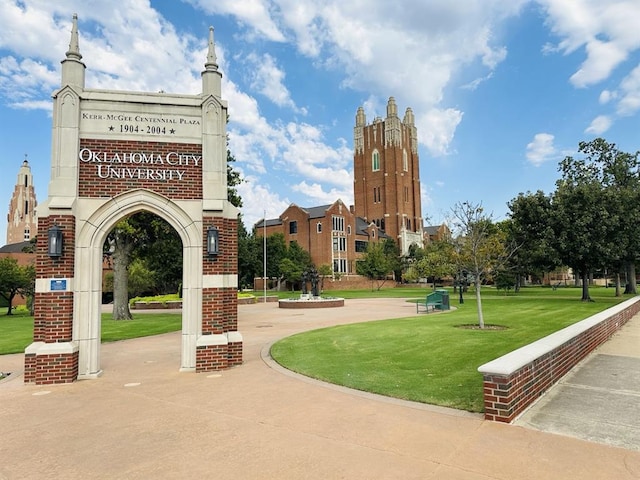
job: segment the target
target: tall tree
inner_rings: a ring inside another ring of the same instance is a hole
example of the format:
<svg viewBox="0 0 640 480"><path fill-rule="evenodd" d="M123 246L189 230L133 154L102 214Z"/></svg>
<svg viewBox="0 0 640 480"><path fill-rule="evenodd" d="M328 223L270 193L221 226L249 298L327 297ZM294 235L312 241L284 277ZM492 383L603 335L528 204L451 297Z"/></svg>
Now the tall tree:
<svg viewBox="0 0 640 480"><path fill-rule="evenodd" d="M24 295L25 297L33 293L33 285L35 282L35 267L31 264L23 266L19 265L17 259L10 257L4 257L0 259L0 297L4 298L7 302L7 315L12 315L13 301L17 295Z"/></svg>
<svg viewBox="0 0 640 480"><path fill-rule="evenodd" d="M584 159L580 160L580 165L588 166L595 174L596 178L600 181L604 188L611 191L609 196L613 202L608 205L609 210L615 209L619 222L615 236L615 243L620 249L619 259L626 271L627 279L625 293L637 294L635 262L640 255L640 229L636 228L640 221L640 212L637 207L640 197L639 152L631 153L620 151L614 143L609 143L600 137L591 141L579 143L579 152L584 154ZM576 160L568 157L563 164L563 173L568 174L573 170Z"/></svg>
<svg viewBox="0 0 640 480"><path fill-rule="evenodd" d="M506 263L517 248L506 245L506 237L503 230L499 229L493 224L492 215L486 214L481 204L473 204L466 201L457 203L452 209L453 217L452 223L457 234L455 241L458 245L457 252L459 265L466 265L466 269L473 278L477 307L479 328L485 328L482 306L481 291L482 281L493 272L503 268Z"/></svg>
<svg viewBox="0 0 640 480"><path fill-rule="evenodd" d="M545 194L540 190L534 193L529 192L525 194L521 193L508 203L510 222L505 225L509 236L514 243L520 247L514 254L510 262L513 266L513 272L516 276L515 281L515 290L519 290L522 276L534 274L542 276L546 273L560 266L560 260L557 252L553 246L552 210L551 196Z"/></svg>
<svg viewBox="0 0 640 480"><path fill-rule="evenodd" d="M636 206L640 196L638 153L632 154L622 152L600 137L590 142L579 142L580 157L567 156L560 163L559 169L562 175L554 195L555 230L560 252L566 264L573 268L582 278L583 293L582 300L589 301L588 278L597 269L623 265L627 266L627 293L636 293L635 262L640 254L640 233L637 228L640 215Z"/></svg>
<svg viewBox="0 0 640 480"><path fill-rule="evenodd" d="M128 271L132 253L136 242L139 238L133 224L132 226L126 218L117 223L113 230L109 233L105 242L105 250L110 254L113 270L113 305L112 318L115 320L131 320L132 316L130 311L129 304Z"/></svg>
<svg viewBox="0 0 640 480"><path fill-rule="evenodd" d="M567 180L559 180L553 198L553 219L555 244L563 263L571 267L582 280L582 301L591 301L589 293L589 274L617 260L619 252L612 241L619 221L615 212L609 210L610 201L614 200L611 196L611 191L605 190L599 181L583 179L575 183Z"/></svg>

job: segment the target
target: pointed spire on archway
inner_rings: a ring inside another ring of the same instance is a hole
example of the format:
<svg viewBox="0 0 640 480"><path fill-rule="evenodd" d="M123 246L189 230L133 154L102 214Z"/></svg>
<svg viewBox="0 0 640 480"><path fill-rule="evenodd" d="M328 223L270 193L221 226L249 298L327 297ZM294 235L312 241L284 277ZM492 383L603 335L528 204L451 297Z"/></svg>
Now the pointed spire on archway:
<svg viewBox="0 0 640 480"><path fill-rule="evenodd" d="M74 13L72 23L71 38L69 46L69 49L66 53L66 58L69 59L81 60L82 56L79 49L79 40L77 22L78 18L77 14Z"/></svg>
<svg viewBox="0 0 640 480"><path fill-rule="evenodd" d="M207 61L205 64L205 69L208 71L217 71L218 69L217 59L215 51L214 34L214 29L211 25L209 28L209 37L208 48Z"/></svg>
<svg viewBox="0 0 640 480"><path fill-rule="evenodd" d="M82 60L82 56L79 49L78 18L77 14L73 14L71 37L69 45L69 49L66 53L66 57L62 62L62 79L61 86L72 85L83 88L85 83L85 66Z"/></svg>
<svg viewBox="0 0 640 480"><path fill-rule="evenodd" d="M221 81L222 75L218 68L217 59L215 51L214 34L214 29L211 25L209 28L209 35L207 60L205 64L205 70L201 73L203 84L203 94L208 95L212 94L220 99L221 93Z"/></svg>

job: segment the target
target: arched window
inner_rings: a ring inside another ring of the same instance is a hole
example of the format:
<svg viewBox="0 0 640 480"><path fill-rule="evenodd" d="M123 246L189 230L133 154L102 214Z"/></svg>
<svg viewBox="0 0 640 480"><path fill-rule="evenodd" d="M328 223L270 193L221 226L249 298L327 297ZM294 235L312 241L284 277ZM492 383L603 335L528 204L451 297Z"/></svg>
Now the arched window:
<svg viewBox="0 0 640 480"><path fill-rule="evenodd" d="M375 171L379 171L380 169L380 159L379 152L375 149L372 155L372 170Z"/></svg>

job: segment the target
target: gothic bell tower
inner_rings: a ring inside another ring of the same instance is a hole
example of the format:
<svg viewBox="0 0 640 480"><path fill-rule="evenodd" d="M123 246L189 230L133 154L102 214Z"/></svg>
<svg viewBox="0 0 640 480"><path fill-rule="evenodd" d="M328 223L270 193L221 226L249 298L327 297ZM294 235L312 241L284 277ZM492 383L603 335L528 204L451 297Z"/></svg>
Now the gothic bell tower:
<svg viewBox="0 0 640 480"><path fill-rule="evenodd" d="M37 234L36 197L33 181L33 177L29 163L25 157L18 174L17 181L9 206L7 230L7 244L13 244L31 240Z"/></svg>
<svg viewBox="0 0 640 480"><path fill-rule="evenodd" d="M376 116L372 124L367 125L363 108L359 107L356 114L356 124L354 130L354 191L355 213L381 229L398 244L401 253L405 254L412 243L422 246L422 223L417 132L414 115L411 108L407 108L403 120L398 117L397 106L394 98L390 97L387 104L387 115L385 119Z"/></svg>

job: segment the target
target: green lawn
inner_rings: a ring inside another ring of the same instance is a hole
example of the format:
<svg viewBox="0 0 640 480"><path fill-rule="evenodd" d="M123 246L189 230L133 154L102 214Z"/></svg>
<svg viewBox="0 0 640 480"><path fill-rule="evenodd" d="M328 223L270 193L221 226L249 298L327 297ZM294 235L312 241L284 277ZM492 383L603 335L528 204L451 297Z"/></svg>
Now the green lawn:
<svg viewBox="0 0 640 480"><path fill-rule="evenodd" d="M483 291L483 307L485 323L505 326L504 330L476 330L459 328L460 324L477 324L477 312L474 297L467 294L464 305L458 305L457 296L450 300L457 310L436 314L421 314L415 317L333 327L300 334L279 341L272 347L271 354L276 361L287 368L305 375L352 388L404 399L478 412L483 411L482 378L477 371L478 366L624 300L614 298L612 289L592 289L592 297L597 300L592 303L582 303L580 289L552 289L531 288L518 295L493 292L489 289Z"/></svg>
<svg viewBox="0 0 640 480"><path fill-rule="evenodd" d="M113 321L110 314L102 314L102 341L107 342L147 336L181 330L181 313L161 313L139 314L133 313L132 321ZM33 317L23 314L15 314L10 316L0 315L0 354L22 353L33 340Z"/></svg>

